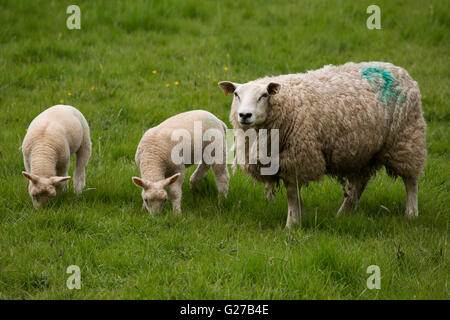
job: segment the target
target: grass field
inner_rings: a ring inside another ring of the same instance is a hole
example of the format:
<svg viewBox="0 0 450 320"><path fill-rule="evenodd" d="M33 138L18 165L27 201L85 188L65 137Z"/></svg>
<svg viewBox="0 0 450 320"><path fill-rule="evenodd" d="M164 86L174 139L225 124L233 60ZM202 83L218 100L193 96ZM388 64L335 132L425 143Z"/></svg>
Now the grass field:
<svg viewBox="0 0 450 320"><path fill-rule="evenodd" d="M13 299L333 299L448 299L449 256L448 233L450 210L450 79L450 6L448 1L376 1L381 9L381 30L368 30L366 9L372 1L129 1L75 1L81 9L81 30L68 30L66 8L74 1L34 1L0 0L0 255L0 298ZM419 217L411 221L404 216L405 191L401 180L391 180L383 170L368 186L355 213L337 219L335 215L344 197L338 182L327 178L301 190L308 215L302 218L301 225L290 231L284 229L287 210L286 193L282 192L269 204L263 196L263 187L239 171L231 179L228 199L219 205L213 176L210 172L194 193L185 182L182 205L184 217L174 217L169 208L160 215L152 216L141 210L142 202L139 190L129 178L140 173L133 160L136 147L146 129L177 113L198 108L209 110L228 123L230 101L217 86L217 80L244 82L261 76L313 70L324 65L372 60L388 61L405 68L420 85L427 124L427 164L419 184ZM19 174L24 168L20 146L30 121L43 110L60 102L77 107L90 121L93 152L87 171L87 188L96 188L76 198L71 184L69 193L60 193L51 206L38 212L34 211L27 190L27 181ZM66 267L77 264L81 270L82 290L68 290ZM367 290L367 267L373 264L381 267L381 290Z"/></svg>

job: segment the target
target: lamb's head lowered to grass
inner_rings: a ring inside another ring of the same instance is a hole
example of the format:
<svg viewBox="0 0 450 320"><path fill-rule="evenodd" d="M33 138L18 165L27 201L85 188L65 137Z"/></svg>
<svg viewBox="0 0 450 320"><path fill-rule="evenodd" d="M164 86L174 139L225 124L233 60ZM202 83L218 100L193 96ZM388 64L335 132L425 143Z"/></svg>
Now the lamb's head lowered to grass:
<svg viewBox="0 0 450 320"><path fill-rule="evenodd" d="M220 88L227 94L233 93L234 97L232 107L236 112L237 120L241 126L245 128L264 123L267 116L270 96L278 93L280 89L281 85L272 81L268 84L262 84L252 83L240 84L227 81L224 81L219 83Z"/></svg>
<svg viewBox="0 0 450 320"><path fill-rule="evenodd" d="M56 196L56 185L68 180L72 177L68 176L62 177L57 176L53 176L48 178L43 177L23 171L22 173L25 178L29 180L29 193L32 199L33 204L36 209L38 209Z"/></svg>
<svg viewBox="0 0 450 320"><path fill-rule="evenodd" d="M137 177L133 177L132 180L134 184L142 188L142 196L144 205L147 210L151 213L161 212L168 198L166 187L174 183L179 177L181 173L177 173L170 177L159 181L153 182L148 181L142 178Z"/></svg>

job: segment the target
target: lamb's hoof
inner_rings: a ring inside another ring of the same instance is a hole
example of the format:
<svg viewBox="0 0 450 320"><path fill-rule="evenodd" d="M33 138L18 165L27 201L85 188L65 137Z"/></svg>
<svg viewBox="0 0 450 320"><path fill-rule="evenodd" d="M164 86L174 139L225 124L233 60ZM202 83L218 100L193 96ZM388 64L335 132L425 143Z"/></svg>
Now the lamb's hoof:
<svg viewBox="0 0 450 320"><path fill-rule="evenodd" d="M182 216L182 214L181 209L174 209L173 212L175 216Z"/></svg>
<svg viewBox="0 0 450 320"><path fill-rule="evenodd" d="M82 189L75 189L75 193L77 196L81 196L82 194Z"/></svg>

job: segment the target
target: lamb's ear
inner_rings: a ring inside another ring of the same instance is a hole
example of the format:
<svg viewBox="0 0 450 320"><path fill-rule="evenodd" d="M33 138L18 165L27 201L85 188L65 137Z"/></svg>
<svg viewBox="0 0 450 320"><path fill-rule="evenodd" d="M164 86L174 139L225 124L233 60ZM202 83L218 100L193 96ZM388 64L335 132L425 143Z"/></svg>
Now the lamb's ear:
<svg viewBox="0 0 450 320"><path fill-rule="evenodd" d="M68 176L62 177L60 176L53 176L49 178L51 183L53 184L57 184L68 180L72 177Z"/></svg>
<svg viewBox="0 0 450 320"><path fill-rule="evenodd" d="M27 179L34 183L36 183L39 179L40 178L36 175L23 171L22 170L22 175Z"/></svg>
<svg viewBox="0 0 450 320"><path fill-rule="evenodd" d="M227 95L230 93L234 93L234 92L239 85L240 84L227 81L223 81L218 83L219 87L224 91L225 95Z"/></svg>
<svg viewBox="0 0 450 320"><path fill-rule="evenodd" d="M164 180L163 184L165 187L172 184L178 179L181 174L179 173L177 173L172 176Z"/></svg>
<svg viewBox="0 0 450 320"><path fill-rule="evenodd" d="M148 187L147 183L142 179L138 177L132 177L132 180L134 184L145 189L146 188Z"/></svg>
<svg viewBox="0 0 450 320"><path fill-rule="evenodd" d="M267 85L267 91L270 95L274 95L278 93L280 91L281 85L278 83L277 83L272 82Z"/></svg>

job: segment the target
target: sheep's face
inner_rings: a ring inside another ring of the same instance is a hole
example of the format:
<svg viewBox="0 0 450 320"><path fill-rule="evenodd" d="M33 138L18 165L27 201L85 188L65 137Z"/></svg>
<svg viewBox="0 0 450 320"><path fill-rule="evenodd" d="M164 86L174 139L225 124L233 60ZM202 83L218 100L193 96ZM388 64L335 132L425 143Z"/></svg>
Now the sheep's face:
<svg viewBox="0 0 450 320"><path fill-rule="evenodd" d="M144 205L147 210L151 213L161 212L167 200L168 196L166 190L163 188L154 187L146 190L142 189L142 196Z"/></svg>
<svg viewBox="0 0 450 320"><path fill-rule="evenodd" d="M173 183L177 180L180 175L180 172L168 178L156 182L152 182L136 177L132 178L133 183L142 188L142 196L144 207L148 210L150 214L161 212L168 198L166 187Z"/></svg>
<svg viewBox="0 0 450 320"><path fill-rule="evenodd" d="M64 177L59 177L55 176L48 178L43 177L32 174L26 172L22 172L23 176L29 180L29 185L28 189L34 206L37 210L43 206L56 196L56 190L55 186L60 183L69 179L70 179L70 176Z"/></svg>
<svg viewBox="0 0 450 320"><path fill-rule="evenodd" d="M247 128L264 123L267 117L269 105L269 97L272 95L277 94L280 88L280 84L272 82L266 85L262 84L249 83L245 84L239 84L225 81L218 84L225 93L225 94L232 93L234 94L233 103L233 107L236 111L236 119L242 127Z"/></svg>

